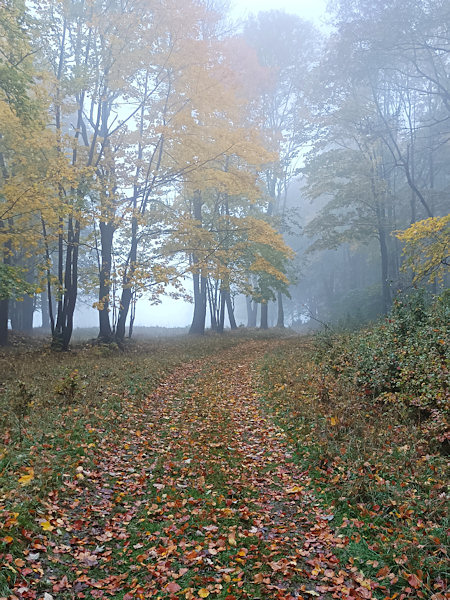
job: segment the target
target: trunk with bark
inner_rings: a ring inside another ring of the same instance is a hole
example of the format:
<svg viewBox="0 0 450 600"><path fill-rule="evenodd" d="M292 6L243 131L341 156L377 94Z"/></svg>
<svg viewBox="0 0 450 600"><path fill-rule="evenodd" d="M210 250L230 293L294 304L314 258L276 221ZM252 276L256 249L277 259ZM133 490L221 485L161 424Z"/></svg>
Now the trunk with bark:
<svg viewBox="0 0 450 600"><path fill-rule="evenodd" d="M41 294L41 316L42 322L41 327L48 332L51 328L50 323L49 304L47 294L44 290Z"/></svg>
<svg viewBox="0 0 450 600"><path fill-rule="evenodd" d="M207 279L202 272L201 266L196 272L193 272L194 302L194 313L192 323L189 332L191 334L203 335L205 331L205 327L207 303ZM197 227L202 228L202 201L200 192L196 191L194 195L193 202L193 215L198 223ZM194 267L199 263L198 257L193 253L192 259L192 263Z"/></svg>
<svg viewBox="0 0 450 600"><path fill-rule="evenodd" d="M224 329L225 315L225 304L226 306L225 297L225 292L221 290L220 297L220 303L219 314L218 325L218 329L217 329L219 333L223 333Z"/></svg>
<svg viewBox="0 0 450 600"><path fill-rule="evenodd" d="M198 273L193 273L194 293L194 313L192 323L189 332L191 334L203 335L205 331L206 312L207 304L207 279Z"/></svg>
<svg viewBox="0 0 450 600"><path fill-rule="evenodd" d="M8 343L8 331L9 309L9 298L5 293L5 297L0 296L0 346L6 346ZM4 244L3 253L3 263L7 269L11 262L11 253L12 245L10 241L9 241ZM3 221L0 221L0 229L3 229L4 225Z"/></svg>
<svg viewBox="0 0 450 600"><path fill-rule="evenodd" d="M278 291L277 298L277 322L276 326L279 328L283 328L285 327L284 320L284 311L283 300L283 296L281 291Z"/></svg>
<svg viewBox="0 0 450 600"><path fill-rule="evenodd" d="M110 309L111 277L112 255L112 247L115 228L112 223L100 222L101 246L101 267L99 275L99 332L98 339L107 343L111 342L113 338L109 315Z"/></svg>
<svg viewBox="0 0 450 600"><path fill-rule="evenodd" d="M246 296L247 318L247 328L256 328L257 324L257 312L258 304L250 298L251 297Z"/></svg>
<svg viewBox="0 0 450 600"><path fill-rule="evenodd" d="M265 330L268 329L268 302L262 302L261 305L261 313L260 328Z"/></svg>
<svg viewBox="0 0 450 600"><path fill-rule="evenodd" d="M68 349L73 330L73 319L76 303L78 287L78 266L79 244L81 226L79 221L73 222L73 217L69 217L67 232L67 245L65 261L65 269L63 273L63 237L61 232L59 237L58 252L58 277L60 290L60 295L57 308L57 317L55 327L52 338L52 348L66 351Z"/></svg>
<svg viewBox="0 0 450 600"><path fill-rule="evenodd" d="M122 281L122 291L116 330L116 341L121 342L125 339L126 321L132 300L133 292L131 283L137 258L137 218L133 217L132 221L131 244L127 268L124 273Z"/></svg>
<svg viewBox="0 0 450 600"><path fill-rule="evenodd" d="M9 298L4 298L0 300L0 346L6 346L8 343L8 329L9 307Z"/></svg>
<svg viewBox="0 0 450 600"><path fill-rule="evenodd" d="M237 326L234 313L234 309L230 293L228 290L226 293L225 291L225 300L227 308L228 316L230 324L230 328L233 330L237 329Z"/></svg>
<svg viewBox="0 0 450 600"><path fill-rule="evenodd" d="M15 301L10 304L10 310L11 326L13 330L19 331L27 333L31 333L33 329L33 317L35 305L34 302L34 298L26 295L21 301Z"/></svg>

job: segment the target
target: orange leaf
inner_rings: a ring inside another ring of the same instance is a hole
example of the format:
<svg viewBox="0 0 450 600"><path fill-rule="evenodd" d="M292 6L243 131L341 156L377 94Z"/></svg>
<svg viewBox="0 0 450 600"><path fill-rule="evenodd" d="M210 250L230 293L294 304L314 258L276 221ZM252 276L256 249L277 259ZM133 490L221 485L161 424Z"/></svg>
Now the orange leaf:
<svg viewBox="0 0 450 600"><path fill-rule="evenodd" d="M384 566L376 573L376 577L379 578L383 578L387 576L389 574L390 570L388 566Z"/></svg>

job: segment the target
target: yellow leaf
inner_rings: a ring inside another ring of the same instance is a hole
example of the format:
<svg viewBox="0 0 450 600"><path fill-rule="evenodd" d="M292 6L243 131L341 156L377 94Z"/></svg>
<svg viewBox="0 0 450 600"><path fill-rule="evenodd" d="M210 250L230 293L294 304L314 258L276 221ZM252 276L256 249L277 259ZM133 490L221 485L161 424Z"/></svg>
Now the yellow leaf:
<svg viewBox="0 0 450 600"><path fill-rule="evenodd" d="M13 542L13 538L10 536L6 536L1 540L3 541L7 544L9 544Z"/></svg>
<svg viewBox="0 0 450 600"><path fill-rule="evenodd" d="M302 491L302 488L299 486L297 485L287 489L286 492L286 493L290 494L294 494L298 493Z"/></svg>
<svg viewBox="0 0 450 600"><path fill-rule="evenodd" d="M335 417L331 417L330 421L332 426L336 426L338 423L338 419Z"/></svg>
<svg viewBox="0 0 450 600"><path fill-rule="evenodd" d="M44 531L51 531L55 528L50 524L50 522L46 520L45 521L41 521L40 525Z"/></svg>
<svg viewBox="0 0 450 600"><path fill-rule="evenodd" d="M202 588L198 591L198 595L202 598L207 598L210 594L210 593L206 588Z"/></svg>
<svg viewBox="0 0 450 600"><path fill-rule="evenodd" d="M32 468L27 468L28 474L24 475L18 479L19 483L24 486L29 484L34 478L34 469Z"/></svg>

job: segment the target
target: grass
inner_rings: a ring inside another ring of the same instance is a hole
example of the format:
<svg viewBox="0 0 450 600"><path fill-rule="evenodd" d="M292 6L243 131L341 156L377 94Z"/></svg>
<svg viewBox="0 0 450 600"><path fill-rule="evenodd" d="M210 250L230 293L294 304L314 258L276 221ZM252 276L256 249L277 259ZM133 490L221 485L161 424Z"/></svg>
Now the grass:
<svg viewBox="0 0 450 600"><path fill-rule="evenodd" d="M30 347L22 344L0 353L0 372L3 376L0 386L0 477L0 514L5 525L0 532L0 553L7 551L17 553L36 528L36 513L42 509L40 502L50 491L64 486L65 474L74 472L80 462L89 469L90 448L101 443L100 435L108 436L115 430L120 437L118 425L123 414L123 403L126 398L140 399L151 392L177 365L214 354L221 348L238 344L243 340L239 337L226 337L209 336L203 339L179 338L128 343L125 353L106 346L76 345L70 353L56 353L34 341ZM0 596L6 595L14 573L5 566L0 572Z"/></svg>
<svg viewBox="0 0 450 600"><path fill-rule="evenodd" d="M121 475L101 475L103 490L115 490L108 520L97 515L89 521L105 531L120 532L120 524L130 511L137 509L127 529L128 540L111 546L88 571L90 579L104 579L108 561L127 578L126 587L139 594L139 584L132 579L141 567L144 539L155 548L166 545L171 538L185 539L191 552L209 541L208 527L214 522L225 547L215 559L218 573L188 562L175 551L168 559L171 573L181 569L177 582L182 587L209 588L216 598L226 598L228 588L259 594L253 575L267 569L256 560L268 551L264 542L256 537L241 534L247 527L241 508L258 513L256 488L246 482L238 448L243 439L231 435L229 398L222 385L230 383L220 357L227 348L232 350L228 360L238 363L249 339L279 337L279 333L250 334L241 331L234 335L147 340L127 343L124 353L114 346L76 345L70 353L53 353L40 343L16 346L0 354L0 425L4 449L0 451L0 513L5 525L0 534L0 554L7 558L0 572L0 597L9 594L29 548L43 539L43 529L52 549L66 545L65 521L59 534L54 506L62 504L69 523L77 522L89 508L78 502L81 487L86 490L86 498L95 498L99 480L82 474L87 472L102 473L102 459L115 447L124 461ZM260 366L260 394L265 412L284 429L295 452L294 457L322 504L328 508L342 541L337 551L342 564L384 584L374 592L380 598L402 597L437 598L444 587L447 566L445 473L446 461L430 438L427 423L414 419L410 408L391 393L388 401L371 396L345 370L352 373L351 356L340 350L345 339L320 356L313 338L289 337L274 343ZM178 393L153 411L154 424L140 408L142 401L179 366L199 359L206 359L196 370L186 371ZM147 454L142 466L152 464L151 483L130 489L120 478L135 469L136 444ZM47 563L48 573L34 587L43 594L69 570L64 554L54 562ZM277 486L276 464L268 457L260 469ZM238 479L243 482L235 498L230 489ZM236 535L238 547L229 546L229 532ZM70 592L61 588L56 597L70 597ZM166 486L162 492L152 484L160 482ZM55 530L45 532L47 519ZM215 578L222 578L222 588L216 587ZM85 534L74 529L74 539ZM269 550L278 559L280 550ZM187 502L180 507L180 496Z"/></svg>
<svg viewBox="0 0 450 600"><path fill-rule="evenodd" d="M268 354L261 366L261 388L265 410L284 428L296 450L296 459L308 474L323 504L332 509L335 524L347 543L340 551L341 560L352 563L369 577L376 577L384 567L387 574L386 585L390 590L398 593L408 587L420 598L427 598L442 589L448 576L447 536L448 522L446 487L446 470L449 462L438 452L432 440L426 439L426 424L422 426L415 421L407 407L399 402L382 403L362 393L361 389L338 372L332 375L317 359L317 347L314 339L299 338L286 341L278 350ZM419 589L411 588L410 581L417 585ZM415 574L421 585L410 577Z"/></svg>
<svg viewBox="0 0 450 600"><path fill-rule="evenodd" d="M77 469L94 469L92 448L101 449L104 440L121 442L129 406L136 407L164 379L179 365L219 354L223 350L245 343L250 338L246 332L240 331L233 335L209 335L202 338L180 337L132 342L127 344L124 352L113 346L102 346L87 343L74 345L72 351L65 353L54 353L42 341L34 339L28 346L25 339L0 354L0 441L0 513L4 526L0 533L0 554L21 558L23 550L35 536L43 535L39 523L47 518L45 500L56 490L69 497L74 492L66 485L80 474ZM7 596L16 577L14 562L7 561L0 571L0 596ZM212 462L210 477L216 487L224 485L223 473ZM127 503L125 495L118 503L118 509ZM261 340L274 334L260 333Z"/></svg>

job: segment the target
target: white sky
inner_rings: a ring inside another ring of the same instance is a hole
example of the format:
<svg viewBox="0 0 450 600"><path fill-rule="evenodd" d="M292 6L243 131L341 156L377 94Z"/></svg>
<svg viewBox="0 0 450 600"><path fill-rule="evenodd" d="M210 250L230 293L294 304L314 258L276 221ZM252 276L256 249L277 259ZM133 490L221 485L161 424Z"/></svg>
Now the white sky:
<svg viewBox="0 0 450 600"><path fill-rule="evenodd" d="M235 18L245 18L250 14L273 9L282 10L288 13L296 14L305 19L314 21L316 25L320 25L321 19L325 14L327 0L231 0L232 14Z"/></svg>

